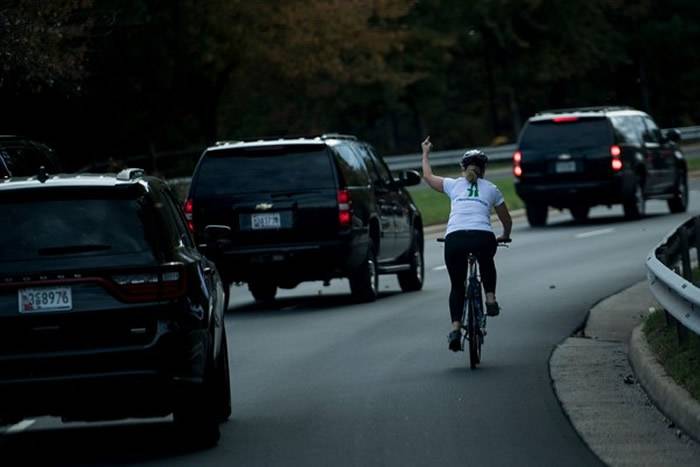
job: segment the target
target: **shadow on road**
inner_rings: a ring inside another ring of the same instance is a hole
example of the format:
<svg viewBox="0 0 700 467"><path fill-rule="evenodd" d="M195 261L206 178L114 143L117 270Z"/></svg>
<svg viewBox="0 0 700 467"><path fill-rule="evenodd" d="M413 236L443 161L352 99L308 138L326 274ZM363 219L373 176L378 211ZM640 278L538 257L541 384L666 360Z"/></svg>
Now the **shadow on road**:
<svg viewBox="0 0 700 467"><path fill-rule="evenodd" d="M203 451L186 446L176 434L174 425L170 422L158 421L132 424L85 426L75 427L65 426L49 429L42 429L13 434L6 434L0 437L0 449L3 459L15 459L23 465L59 465L133 463L167 459Z"/></svg>
<svg viewBox="0 0 700 467"><path fill-rule="evenodd" d="M350 294L332 294L327 295L314 295L278 298L271 302L267 303L250 303L230 306L227 311L228 314L236 314L240 315L265 313L266 316L277 314L281 314L299 312L317 312L352 306L362 306L363 304L355 301ZM390 291L388 292L380 292L378 301L387 299L393 296L403 294L398 291Z"/></svg>
<svg viewBox="0 0 700 467"><path fill-rule="evenodd" d="M639 220L630 220L620 215L608 215L591 217L584 221L576 221L570 218L559 221L548 221L547 225L542 227L530 227L530 229L537 230L544 230L550 228L572 228L586 226L602 226L619 224L643 222L645 220L669 216L669 214L648 214Z"/></svg>

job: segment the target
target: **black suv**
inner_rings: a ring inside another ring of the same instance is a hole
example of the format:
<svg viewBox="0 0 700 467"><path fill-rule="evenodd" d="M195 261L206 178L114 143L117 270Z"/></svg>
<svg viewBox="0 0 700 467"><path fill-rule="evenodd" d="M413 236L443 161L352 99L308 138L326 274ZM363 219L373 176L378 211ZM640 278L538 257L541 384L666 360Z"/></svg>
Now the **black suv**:
<svg viewBox="0 0 700 467"><path fill-rule="evenodd" d="M369 144L347 135L326 135L318 137L221 143L204 151L195 170L184 209L199 243L208 245L215 240L220 246L218 256L212 256L226 282L246 282L256 301L273 300L278 287L292 288L304 281L349 278L352 293L358 300L371 301L378 295L378 274L397 274L402 291L420 290L423 283L423 227L420 213L404 187L420 183L420 175L414 171L402 172L397 180ZM219 229L215 236L207 234L206 229Z"/></svg>
<svg viewBox="0 0 700 467"><path fill-rule="evenodd" d="M0 178L7 178L13 176L29 176L37 174L39 168L43 166L48 173L57 173L62 170L53 150L44 144L21 137L6 135L0 135Z"/></svg>
<svg viewBox="0 0 700 467"><path fill-rule="evenodd" d="M634 219L645 215L645 199L666 199L671 213L685 212L688 202L687 163L679 146L680 134L676 129L662 132L647 113L625 107L594 107L545 111L530 118L521 133L513 158L516 192L525 203L528 221L533 227L546 224L548 205L560 209L568 208L576 221L584 221L592 206L622 204L626 218Z"/></svg>
<svg viewBox="0 0 700 467"><path fill-rule="evenodd" d="M198 253L178 203L163 180L143 176L139 169L128 169L116 175L40 176L0 180L0 422L8 425L24 418L48 415L84 421L173 415L186 438L212 444L219 438L219 423L231 414L227 345L223 319L228 297L214 264Z"/></svg>

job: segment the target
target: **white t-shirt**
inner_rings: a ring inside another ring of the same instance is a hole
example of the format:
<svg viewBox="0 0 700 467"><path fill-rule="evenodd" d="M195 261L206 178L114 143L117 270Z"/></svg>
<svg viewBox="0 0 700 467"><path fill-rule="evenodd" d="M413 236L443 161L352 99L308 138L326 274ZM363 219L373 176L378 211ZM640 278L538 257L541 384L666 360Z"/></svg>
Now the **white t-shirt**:
<svg viewBox="0 0 700 467"><path fill-rule="evenodd" d="M480 230L493 232L490 219L491 211L494 206L498 206L504 203L504 198L498 187L489 181L479 178L473 185L464 178L464 176L456 179L448 178L443 178L443 190L451 200L451 208L447 226L446 235L452 232L460 230Z"/></svg>

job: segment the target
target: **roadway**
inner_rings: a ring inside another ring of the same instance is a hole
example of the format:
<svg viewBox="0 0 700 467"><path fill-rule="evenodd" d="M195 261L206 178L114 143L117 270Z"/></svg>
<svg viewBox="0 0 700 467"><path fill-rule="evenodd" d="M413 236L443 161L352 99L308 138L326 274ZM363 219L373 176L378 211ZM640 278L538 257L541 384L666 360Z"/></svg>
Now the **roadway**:
<svg viewBox="0 0 700 467"><path fill-rule="evenodd" d="M466 354L447 351L449 280L442 261L443 249L432 234L426 240L426 283L423 292L401 294L394 277L381 276L381 298L371 305L352 304L347 282L339 280L324 288L320 283L305 284L291 291L282 291L273 307L256 306L245 288L235 288L226 322L229 338L234 414L224 426L218 448L190 452L175 443L169 419L112 423L63 425L51 417L27 421L0 436L0 452L4 458L22 459L22 463L87 464L298 466L353 465L480 465L583 466L602 465L573 430L552 390L548 361L553 348L582 325L588 311L596 302L645 278L644 257L664 234L689 216L700 213L700 182L692 181L690 213L669 216L665 202L648 202L646 219L630 222L623 220L621 208L596 208L587 224L574 224L567 212L551 216L547 227L531 230L522 219L515 222L512 247L498 251L499 297L503 315L489 320L483 366L475 372L467 369Z"/></svg>

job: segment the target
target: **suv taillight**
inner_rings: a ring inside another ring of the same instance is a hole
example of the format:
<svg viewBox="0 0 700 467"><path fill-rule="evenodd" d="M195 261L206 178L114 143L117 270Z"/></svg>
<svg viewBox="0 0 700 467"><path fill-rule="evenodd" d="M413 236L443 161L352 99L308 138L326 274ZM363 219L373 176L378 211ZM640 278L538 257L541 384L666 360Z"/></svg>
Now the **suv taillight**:
<svg viewBox="0 0 700 467"><path fill-rule="evenodd" d="M612 157L611 164L613 171L618 172L623 169L623 165L621 157L622 153L620 146L616 145L612 145L610 148L610 153Z"/></svg>
<svg viewBox="0 0 700 467"><path fill-rule="evenodd" d="M190 231L194 233L193 214L193 203L192 199L187 199L184 204L183 207L184 214L187 222L187 225Z"/></svg>
<svg viewBox="0 0 700 467"><path fill-rule="evenodd" d="M338 208L338 217L339 223L341 227L350 227L352 219L350 194L348 190L339 190L337 194Z"/></svg>
<svg viewBox="0 0 700 467"><path fill-rule="evenodd" d="M521 164L522 160L522 152L518 149L513 155L513 172L516 177L521 177L523 172Z"/></svg>
<svg viewBox="0 0 700 467"><path fill-rule="evenodd" d="M117 287L117 295L124 300L130 302L154 301L178 298L184 294L186 290L185 275L185 269L183 263L170 263L163 265L162 270L154 271L147 271L116 275L111 277L112 281Z"/></svg>

